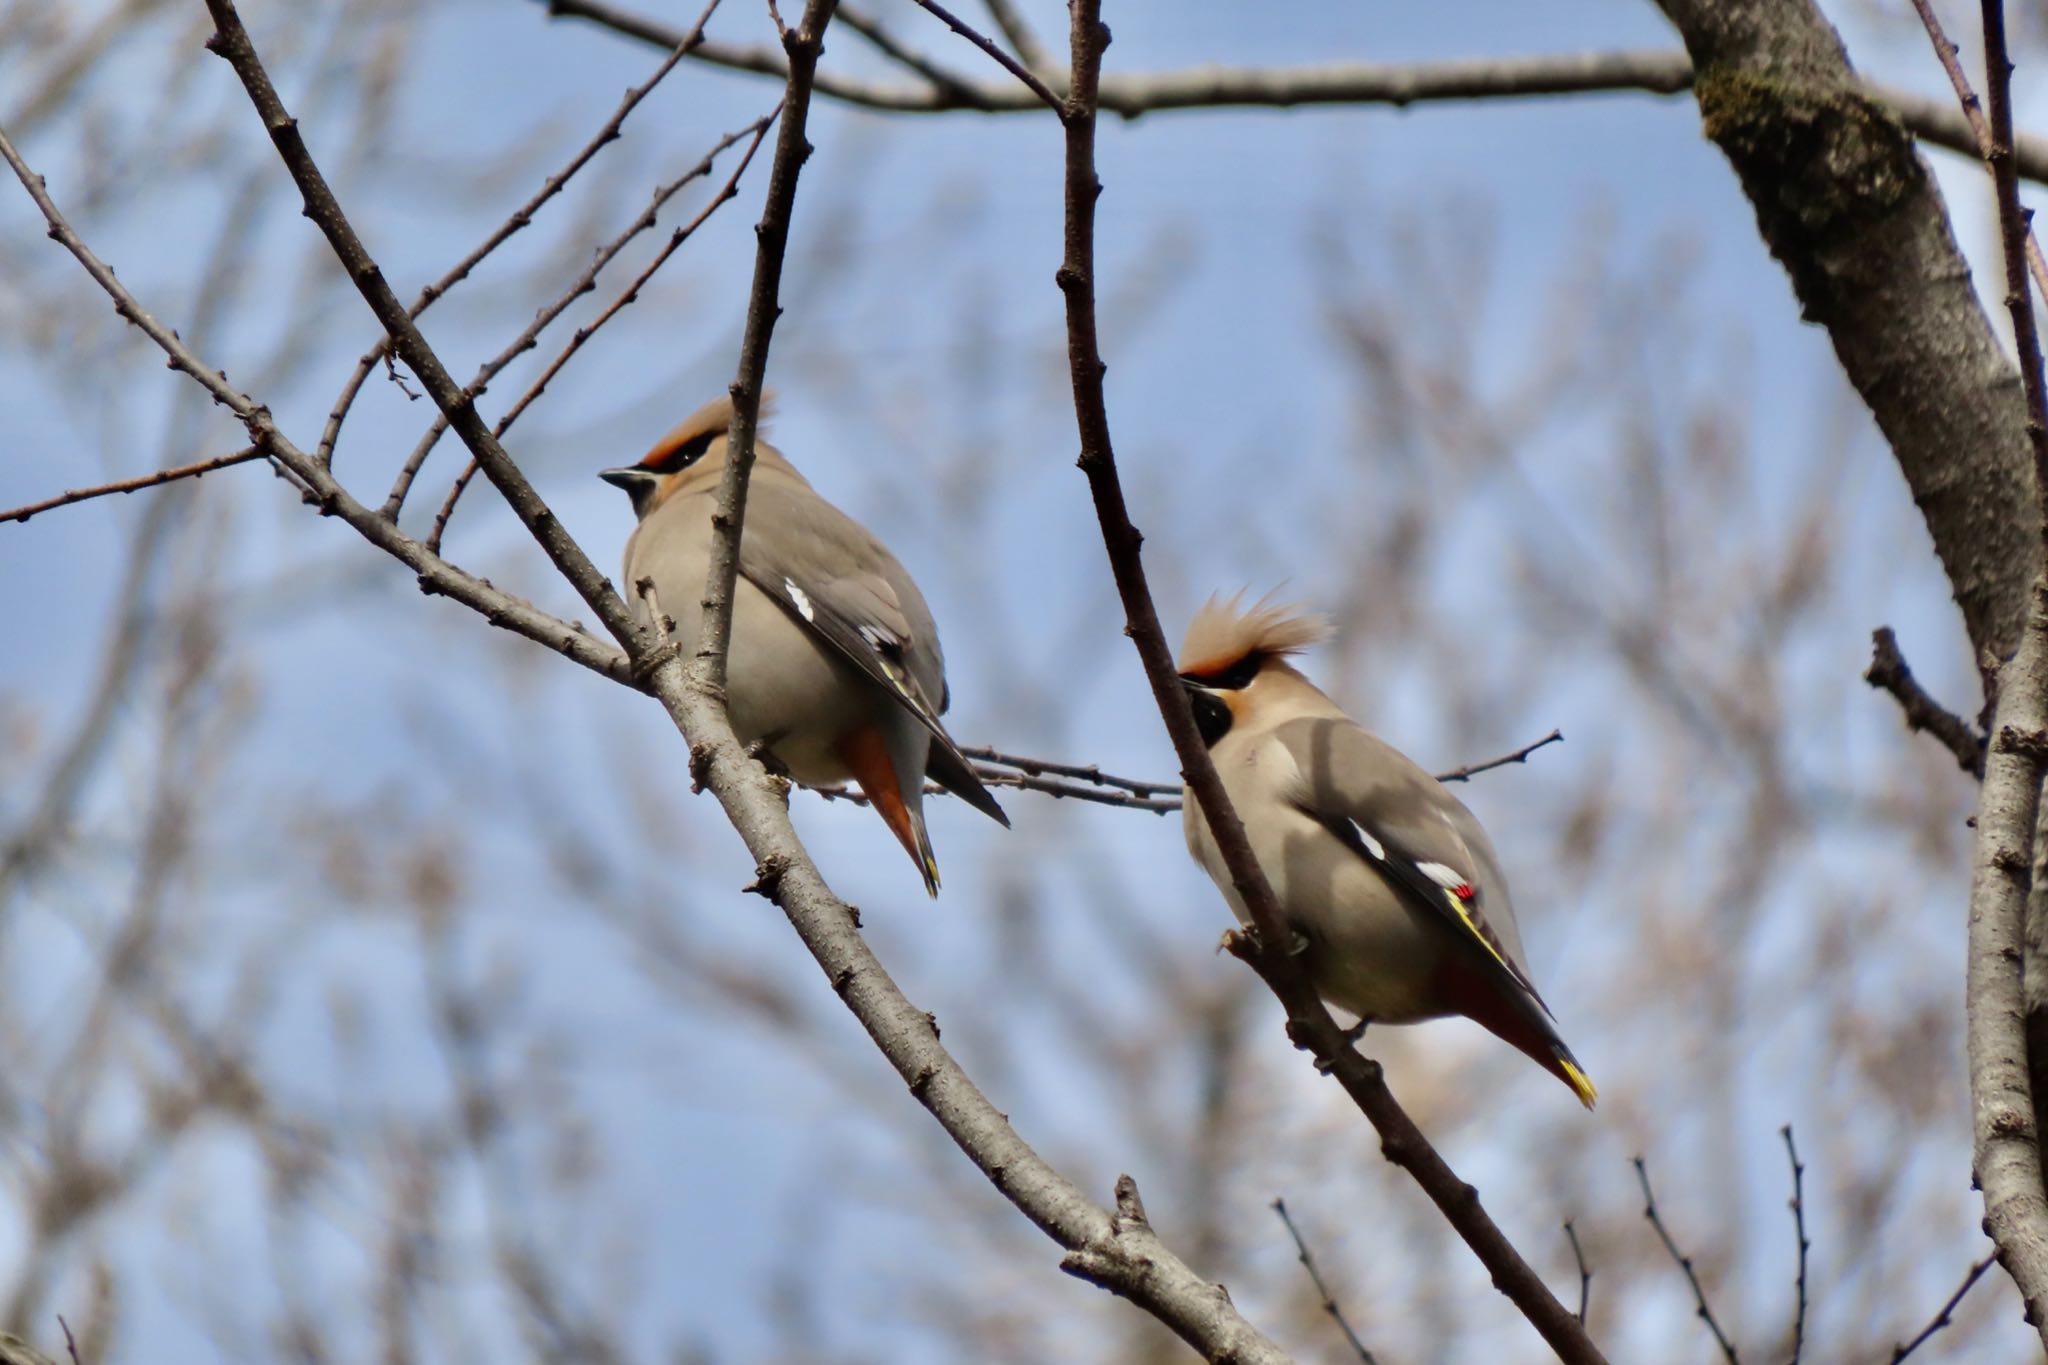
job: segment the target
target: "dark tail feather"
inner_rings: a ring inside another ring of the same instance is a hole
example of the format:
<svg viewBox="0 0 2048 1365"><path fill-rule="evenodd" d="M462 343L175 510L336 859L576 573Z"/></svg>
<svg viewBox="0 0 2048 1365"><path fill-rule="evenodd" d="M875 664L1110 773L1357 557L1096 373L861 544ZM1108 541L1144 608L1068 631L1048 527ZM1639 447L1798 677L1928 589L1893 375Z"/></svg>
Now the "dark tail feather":
<svg viewBox="0 0 2048 1365"><path fill-rule="evenodd" d="M1517 1048L1569 1087L1588 1111L1594 1109L1598 1091L1549 1022L1540 1003L1513 983L1503 972L1488 971L1475 963L1460 962L1446 969L1442 983L1449 1003L1456 1012L1474 1020L1507 1043Z"/></svg>
<svg viewBox="0 0 2048 1365"><path fill-rule="evenodd" d="M926 768L927 776L944 788L1008 828L1010 824L1006 814L957 748L943 735L935 734L929 752Z"/></svg>

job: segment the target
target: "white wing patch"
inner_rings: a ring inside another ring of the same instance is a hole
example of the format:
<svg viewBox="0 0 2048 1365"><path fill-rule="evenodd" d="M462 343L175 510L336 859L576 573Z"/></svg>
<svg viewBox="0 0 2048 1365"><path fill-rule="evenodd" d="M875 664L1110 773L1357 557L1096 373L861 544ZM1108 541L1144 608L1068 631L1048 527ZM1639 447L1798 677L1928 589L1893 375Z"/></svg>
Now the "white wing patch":
<svg viewBox="0 0 2048 1365"><path fill-rule="evenodd" d="M1355 821L1350 822L1370 854L1376 860L1385 862L1386 856L1384 845L1370 832Z"/></svg>
<svg viewBox="0 0 2048 1365"><path fill-rule="evenodd" d="M1416 865L1419 870L1443 888L1454 891L1458 888L1467 884L1466 878L1449 866L1436 862L1421 862Z"/></svg>
<svg viewBox="0 0 2048 1365"><path fill-rule="evenodd" d="M807 622L815 622L814 608L809 598L792 579L785 577L784 586L797 610Z"/></svg>

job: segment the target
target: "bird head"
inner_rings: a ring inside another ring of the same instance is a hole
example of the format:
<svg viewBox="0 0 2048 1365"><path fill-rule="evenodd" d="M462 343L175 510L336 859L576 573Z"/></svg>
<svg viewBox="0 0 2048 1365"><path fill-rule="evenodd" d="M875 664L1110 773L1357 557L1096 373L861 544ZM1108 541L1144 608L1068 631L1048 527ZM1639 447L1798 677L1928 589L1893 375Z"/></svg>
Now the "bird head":
<svg viewBox="0 0 2048 1365"><path fill-rule="evenodd" d="M710 478L723 466L727 434L734 416L730 395L721 395L696 411L658 441L640 461L632 465L601 470L598 477L627 492L637 519L643 520L693 475L698 478ZM756 455L764 463L782 463L780 455L757 439ZM773 406L772 394L763 393L758 430L764 430Z"/></svg>
<svg viewBox="0 0 2048 1365"><path fill-rule="evenodd" d="M1206 746L1212 747L1261 701L1280 675L1295 681L1300 677L1285 660L1328 636L1326 619L1265 597L1247 607L1241 591L1226 599L1212 595L1191 621L1179 659L1180 681L1189 695L1197 726Z"/></svg>

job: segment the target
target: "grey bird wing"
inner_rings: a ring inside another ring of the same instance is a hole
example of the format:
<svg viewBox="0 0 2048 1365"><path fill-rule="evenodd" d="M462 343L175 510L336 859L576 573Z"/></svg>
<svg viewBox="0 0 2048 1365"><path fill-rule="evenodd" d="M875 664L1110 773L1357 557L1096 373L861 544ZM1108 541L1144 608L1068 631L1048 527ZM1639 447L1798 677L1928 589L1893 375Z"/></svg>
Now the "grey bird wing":
<svg viewBox="0 0 2048 1365"><path fill-rule="evenodd" d="M807 489L757 477L749 491L749 528L741 540L740 572L759 589L834 648L928 730L933 740L927 763L928 776L1007 827L1007 817L952 740L939 719L949 701L935 623L914 582L885 546L857 523Z"/></svg>
<svg viewBox="0 0 2048 1365"><path fill-rule="evenodd" d="M1548 1014L1549 1010L1529 978L1505 880L1489 840L1475 817L1431 776L1398 751L1348 720L1319 717L1287 721L1274 733L1301 773L1294 803L1368 863L1404 898L1436 915L1451 932L1481 950L1485 960Z"/></svg>

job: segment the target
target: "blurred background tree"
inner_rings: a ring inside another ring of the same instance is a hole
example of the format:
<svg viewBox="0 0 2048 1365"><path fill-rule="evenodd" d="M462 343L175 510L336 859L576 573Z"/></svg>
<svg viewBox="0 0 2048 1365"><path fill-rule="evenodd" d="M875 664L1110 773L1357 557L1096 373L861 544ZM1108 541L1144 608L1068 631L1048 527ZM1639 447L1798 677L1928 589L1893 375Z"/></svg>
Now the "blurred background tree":
<svg viewBox="0 0 2048 1365"><path fill-rule="evenodd" d="M1159 114L1103 125L1104 348L1124 468L1171 629L1210 591L1279 586L1338 625L1311 668L1376 729L1438 769L1559 729L1567 740L1462 791L1511 866L1538 977L1603 1093L1591 1118L1518 1056L1462 1021L1376 1033L1401 1099L1568 1303L1577 1282L1568 1218L1592 1272L1592 1334L1615 1360L1708 1360L1720 1355L1644 1217L1631 1157L1739 1346L1762 1357L1791 1351L1796 1247L1781 1125L1798 1134L1812 1243L1808 1349L1822 1360L1890 1359L1987 1251L1970 1185L1962 907L1973 783L1859 678L1878 624L1896 631L1932 693L1973 713L1977 670L1897 465L1797 304L1689 98L1626 92L1534 101ZM0 678L0 1326L91 1361L1140 1361L1184 1350L1049 1252L909 1102L777 917L739 891L749 862L646 702L423 599L400 569L251 466L83 504L0 533L13 592ZM1213 948L1229 913L1185 858L1177 819L1009 792L1007 835L950 802L933 812L947 892L927 906L870 815L802 793L796 817L833 884L947 1042L1040 1150L1092 1192L1129 1170L1162 1237L1301 1360L1347 1352L1267 1205L1287 1198L1351 1320L1382 1362L1541 1359L1542 1348L1366 1127L1288 1046L1257 982ZM771 379L782 392L773 435L920 577L944 631L962 740L1170 778L1077 476L1059 310L1060 143L1050 118L866 110L824 95L812 123ZM350 366L378 338L188 4L0 0L0 121L123 280L291 429L318 431ZM377 0L248 5L248 20L317 155L403 298L446 269L591 136L662 54L600 26L552 20L542 6ZM245 441L0 193L0 505L203 459ZM591 475L632 457L731 377L766 156L726 207L549 383L510 448L591 554L614 563L630 515ZM780 83L683 63L534 226L438 303L422 325L459 375L499 349L720 138L769 113ZM1676 47L1651 8L1488 1L1295 13L1112 5L1112 71ZM495 419L713 196L739 149L665 208L483 401ZM826 70L841 81L921 88L867 26L978 80L1001 76L915 7L887 2L832 29ZM446 531L456 560L554 611L575 603L488 487L471 489ZM433 416L396 371L373 373L336 449L346 481L381 490ZM1946 93L1917 22L1887 5L1832 14L1866 74L1933 97ZM2032 1340L1995 1270L1923 1352L1936 1359L2023 1359ZM1999 275L1980 165L1930 153L1981 282ZM465 457L452 439L428 457L403 523L424 535ZM773 42L765 14L733 5L711 27L729 48Z"/></svg>

